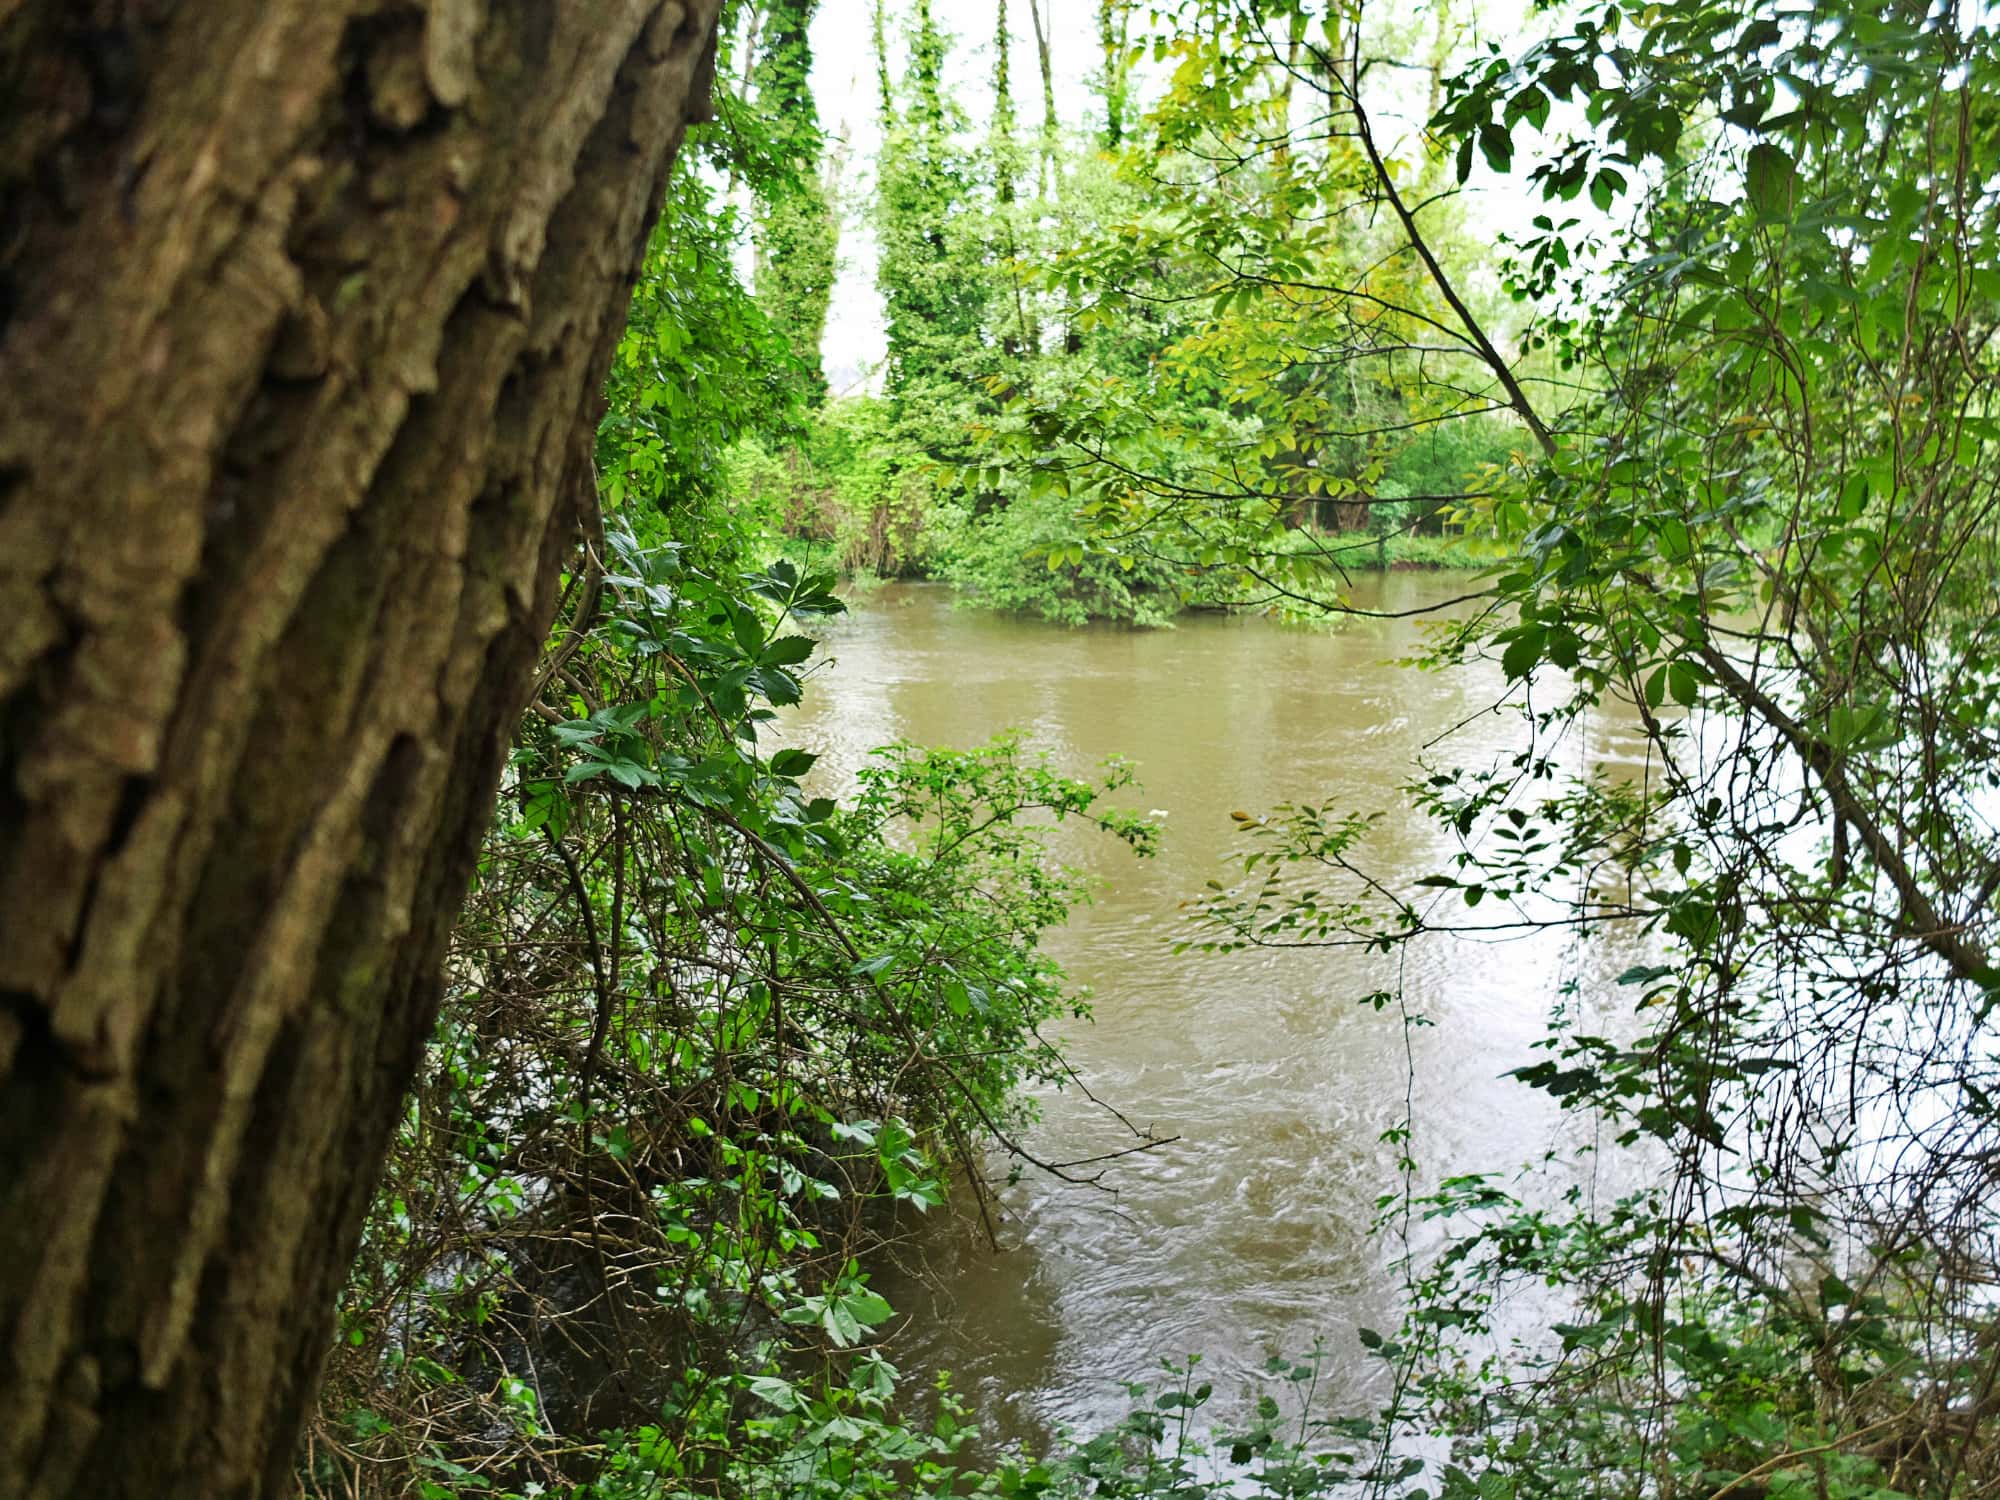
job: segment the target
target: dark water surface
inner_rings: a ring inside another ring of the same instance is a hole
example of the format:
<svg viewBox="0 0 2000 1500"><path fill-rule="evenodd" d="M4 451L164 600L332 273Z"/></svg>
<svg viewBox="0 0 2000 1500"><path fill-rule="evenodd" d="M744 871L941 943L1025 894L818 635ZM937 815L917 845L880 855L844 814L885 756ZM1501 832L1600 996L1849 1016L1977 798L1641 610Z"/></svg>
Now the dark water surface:
<svg viewBox="0 0 2000 1500"><path fill-rule="evenodd" d="M934 1214L877 1283L910 1321L891 1346L907 1376L949 1369L991 1436L1038 1438L1058 1424L1099 1425L1127 1409L1122 1381L1146 1377L1164 1356L1204 1353L1203 1374L1228 1391L1269 1355L1328 1345L1331 1404L1368 1401L1379 1375L1355 1342L1357 1327L1393 1328L1399 1312L1399 1240L1369 1234L1379 1195L1397 1188L1397 1149L1379 1140L1413 1105L1420 1176L1510 1168L1560 1142L1559 1120L1544 1098L1500 1076L1524 1063L1565 978L1601 995L1633 955L1615 945L1578 958L1559 941L1442 940L1394 961L1345 950L1174 956L1170 943L1188 932L1179 907L1213 877L1229 881L1234 808L1257 813L1287 799L1388 813L1367 849L1379 871L1403 879L1438 869L1449 850L1439 830L1400 809L1398 791L1419 748L1458 725L1448 753L1461 764L1489 761L1518 749L1518 719L1489 711L1501 688L1497 670L1421 673L1394 663L1422 645L1417 620L1351 620L1336 630L1308 630L1257 619L1195 617L1170 630L1070 629L958 607L942 587L892 584L867 595L827 633L833 668L816 678L787 740L824 753L816 774L837 783L888 740L970 747L1011 726L1074 773L1116 753L1136 761L1141 784L1123 802L1165 813L1159 858L1141 863L1109 838L1062 830L1060 852L1101 879L1099 895L1047 944L1092 996L1096 1020L1065 1031L1069 1054L1093 1093L1177 1144L1118 1163L1107 1177L1116 1195L1027 1175L1000 1195L1007 1214L997 1254L967 1214ZM1046 1159L1072 1159L1132 1143L1120 1123L1073 1089L1048 1096L1029 1144ZM1359 581L1354 602L1378 610L1414 610L1463 589L1460 577L1402 572ZM1616 763L1637 748L1623 732L1593 731L1566 748L1569 760ZM1396 1013L1356 1004L1361 995L1398 982L1409 1007L1437 1024L1405 1031Z"/></svg>

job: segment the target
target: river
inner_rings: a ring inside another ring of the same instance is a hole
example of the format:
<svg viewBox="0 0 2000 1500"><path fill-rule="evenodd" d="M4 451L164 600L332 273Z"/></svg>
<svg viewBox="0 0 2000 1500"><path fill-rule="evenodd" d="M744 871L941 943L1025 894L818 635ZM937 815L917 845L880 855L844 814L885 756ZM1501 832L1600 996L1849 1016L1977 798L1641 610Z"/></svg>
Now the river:
<svg viewBox="0 0 2000 1500"><path fill-rule="evenodd" d="M1383 1394L1381 1365L1361 1352L1357 1328L1393 1329L1400 1308L1399 1239L1370 1233L1379 1195L1397 1190L1397 1149L1380 1138L1409 1115L1419 1184L1458 1170L1508 1170L1561 1142L1564 1126L1548 1100L1501 1075L1526 1062L1564 978L1601 997L1635 955L1616 943L1579 956L1556 938L1436 940L1396 961L1334 950L1174 956L1173 939L1190 935L1180 905L1228 869L1239 836L1229 813L1298 800L1387 813L1366 850L1391 880L1437 870L1449 849L1441 830L1403 809L1398 791L1420 749L1457 726L1448 754L1463 764L1516 751L1519 720L1492 709L1502 690L1498 669L1423 673L1396 663L1422 647L1421 618L1347 620L1335 629L1307 629L1262 619L1196 615L1167 630L1071 629L959 607L941 586L887 585L866 594L825 633L831 665L816 676L786 740L823 753L814 776L836 786L888 740L967 747L1011 726L1073 773L1116 753L1136 761L1140 782L1124 803L1163 814L1159 857L1142 863L1105 836L1060 829L1060 853L1098 877L1097 898L1047 939L1050 950L1091 994L1095 1020L1064 1032L1070 1058L1094 1094L1175 1143L1116 1163L1103 1191L1052 1181L1030 1170L999 1194L1006 1213L997 1253L970 1214L934 1213L875 1280L909 1321L891 1341L895 1360L915 1377L949 1369L989 1436L1039 1441L1060 1425L1094 1429L1128 1409L1124 1382L1156 1374L1161 1357L1202 1353L1203 1374L1240 1401L1267 1356L1328 1348L1324 1404L1350 1410ZM1031 1147L1048 1159L1071 1159L1131 1143L1120 1123L1073 1088L1045 1097ZM1380 611L1422 610L1465 582L1447 574L1395 573L1358 578L1353 602ZM1637 754L1637 740L1615 728L1589 730L1567 752L1578 767ZM1356 1001L1393 986L1423 1027Z"/></svg>

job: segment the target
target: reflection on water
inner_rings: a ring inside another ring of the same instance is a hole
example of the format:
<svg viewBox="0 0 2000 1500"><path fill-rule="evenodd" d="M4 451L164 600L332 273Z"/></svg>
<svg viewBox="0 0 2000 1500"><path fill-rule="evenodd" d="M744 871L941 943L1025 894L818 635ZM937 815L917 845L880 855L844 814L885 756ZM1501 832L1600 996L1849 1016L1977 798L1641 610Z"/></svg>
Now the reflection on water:
<svg viewBox="0 0 2000 1500"><path fill-rule="evenodd" d="M1558 986L1579 960L1552 937L1509 943L1440 940L1393 961L1340 950L1173 956L1182 901L1225 872L1236 807L1255 813L1287 799L1387 813L1367 852L1392 879L1435 870L1448 850L1439 831L1402 810L1397 793L1419 748L1461 723L1450 754L1463 764L1514 753L1518 721L1493 711L1498 672L1420 673L1394 665L1422 644L1416 620L1353 620L1337 631L1307 631L1260 620L1195 617L1168 631L1062 628L955 607L940 587L882 587L828 631L833 667L818 677L786 739L824 753L815 775L838 783L888 740L967 747L1011 726L1074 772L1116 753L1136 761L1141 784L1130 805L1166 813L1159 858L1142 864L1110 840L1064 830L1061 853L1101 878L1101 894L1047 944L1094 1000L1095 1022L1068 1028L1068 1053L1094 1094L1176 1143L1115 1165L1110 1194L1028 1176L1003 1192L1002 1251L993 1252L975 1220L936 1214L877 1283L910 1321L893 1346L906 1373L950 1369L990 1435L1038 1437L1054 1424L1097 1425L1124 1412L1123 1381L1146 1377L1162 1357L1201 1351L1219 1390L1275 1352L1302 1354L1321 1338L1332 1352L1330 1399L1341 1405L1376 1394L1353 1331L1396 1321L1396 1241L1369 1235L1378 1195L1395 1188L1397 1151L1379 1139L1414 1104L1421 1171L1507 1170L1557 1142L1558 1120L1545 1099L1499 1076L1525 1062ZM1048 1159L1073 1159L1131 1144L1120 1123L1071 1089L1047 1098L1031 1145ZM1358 605L1399 611L1447 597L1457 579L1395 573L1360 583ZM1412 1030L1356 1000L1398 980L1409 1007L1438 1024ZM1622 735L1599 732L1571 747L1577 761L1614 762L1634 748ZM1590 980L1632 961L1614 945L1584 956Z"/></svg>

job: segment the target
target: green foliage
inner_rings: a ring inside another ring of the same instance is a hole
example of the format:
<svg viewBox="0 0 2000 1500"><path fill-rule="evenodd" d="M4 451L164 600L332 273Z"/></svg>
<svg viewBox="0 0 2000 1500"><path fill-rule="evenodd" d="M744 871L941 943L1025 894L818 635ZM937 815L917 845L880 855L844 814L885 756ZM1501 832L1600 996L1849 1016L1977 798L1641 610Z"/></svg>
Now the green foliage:
<svg viewBox="0 0 2000 1500"><path fill-rule="evenodd" d="M888 350L885 388L900 429L934 460L962 454L972 406L967 399L990 369L982 333L993 291L992 266L972 199L978 164L957 141L966 126L962 112L946 90L943 75L948 39L933 17L929 0L916 0L909 32L906 101L899 110L885 99L884 139L876 169L875 226L879 251L877 278L885 302Z"/></svg>
<svg viewBox="0 0 2000 1500"><path fill-rule="evenodd" d="M1052 201L1025 202L1010 105L976 147L944 85L946 37L917 0L900 91L878 39L886 141L874 201L891 346L883 394L805 411L828 219L777 143L809 144L758 109L799 93L806 2L774 9L755 88L726 91L712 157L752 186L768 274L752 300L734 278L734 228L701 178L679 180L614 375L598 460L619 525L580 558L454 957L438 1032L355 1271L306 1481L326 1493L1309 1495L1353 1487L1410 1499L1978 1496L1997 1484L1993 1199L2000 679L1998 39L1991 16L1911 6L1596 5L1550 17L1547 39L1432 79L1432 137L1397 148L1377 130L1378 18L1289 0L1168 6L1133 58L1127 5L1103 5L1105 129L1064 154ZM884 749L846 807L813 792L809 752L773 746L779 711L803 692L832 577L789 561L751 570L771 526L844 568L944 575L991 607L1158 623L1191 601L1339 610L1341 570L1358 555L1491 557L1482 608L1453 620L1422 666L1479 672L1521 727L1511 755L1428 749L1404 792L1441 850L1434 870L1399 887L1370 868L1375 810L1321 800L1243 816L1241 876L1193 902L1191 948L1314 947L1388 956L1444 936L1556 935L1571 955L1543 1043L1512 1070L1576 1127L1526 1173L1455 1162L1424 1188L1414 1120L1387 1132L1405 1173L1377 1205L1408 1253L1404 1326L1360 1339L1392 1392L1383 1410L1327 1422L1311 1412L1318 1362L1275 1365L1300 1414L1266 1400L1242 1429L1202 1430L1212 1389L1181 1363L1120 1427L1036 1459L968 1467L966 1412L945 1392L928 1426L903 1419L865 1256L887 1214L933 1210L990 1139L1017 1150L1023 1084L1064 1078L1039 1028L1076 1005L1037 940L1085 891L1047 852L1049 823L1082 818L1145 853L1147 827L1102 807L1128 773L1066 779L1006 738L973 753ZM1548 210L1504 257L1497 290L1472 277L1451 186L1483 168L1538 187ZM1604 723L1631 727L1643 777L1594 765ZM1600 1150L1638 1168L1628 1192L1590 1174ZM1591 988L1612 940L1643 956Z"/></svg>
<svg viewBox="0 0 2000 1500"><path fill-rule="evenodd" d="M754 513L771 517L782 535L832 559L844 573L888 577L923 575L936 566L963 508L938 493L944 472L901 436L891 405L880 398L857 396L827 402L802 440L775 452L748 443L732 453L736 490Z"/></svg>
<svg viewBox="0 0 2000 1500"><path fill-rule="evenodd" d="M1381 1476L1369 1471L1369 1423L1329 1423L1312 1412L1324 1361L1324 1350L1301 1362L1273 1356L1263 1368L1264 1385L1248 1419L1209 1433L1196 1425L1214 1393L1213 1383L1198 1379L1200 1357L1162 1360L1159 1388L1137 1381L1126 1386L1135 1406L1123 1421L1064 1452L1042 1467L1051 1496L1112 1495L1190 1500L1239 1496L1247 1500L1295 1500L1338 1493Z"/></svg>
<svg viewBox="0 0 2000 1500"><path fill-rule="evenodd" d="M602 582L584 578L509 769L503 806L454 947L444 1011L343 1304L342 1333L316 1437L324 1481L395 1494L427 1473L440 1492L534 1484L743 1484L791 1493L889 1493L908 1463L948 1488L954 1418L920 1434L891 1419L895 1369L868 1347L893 1314L857 1264L887 1211L938 1208L954 1171L977 1177L981 1142L1013 1146L1028 1080L1060 1085L1068 1076L1038 1029L1054 1015L1082 1013L1036 940L1085 890L1045 849L1053 823L1082 818L1145 854L1151 826L1100 804L1130 780L1115 764L1093 783L1062 776L1011 740L963 753L885 748L845 807L805 786L813 754L769 745L781 707L798 702L815 643L800 627L842 608L824 576L788 564L722 577L614 529Z"/></svg>
<svg viewBox="0 0 2000 1500"><path fill-rule="evenodd" d="M756 280L758 302L773 326L784 334L792 354L806 370L812 401L823 399L825 386L820 350L836 269L839 226L824 186L810 180L774 202L759 202L756 226L758 257Z"/></svg>
<svg viewBox="0 0 2000 1500"><path fill-rule="evenodd" d="M1452 383L1478 349L1449 330L1452 313L1384 201L1383 180L1420 188L1422 174L1389 162L1378 180L1360 131L1321 129L1325 116L1353 110L1334 57L1302 53L1299 27L1281 67L1266 50L1285 15L1189 7L1146 48L1168 86L1143 123L1145 139L1114 159L1117 186L1037 273L1042 292L1070 306L1076 369L1043 370L1013 384L1009 417L989 427L988 451L1023 488L1069 501L1070 548L1145 558L1198 583L1191 596L1290 608L1322 606L1337 594L1339 570L1369 559L1329 553L1322 531L1366 531L1383 538L1440 528L1445 508L1477 493L1479 473L1520 445L1523 436L1478 382ZM1429 229L1442 245L1452 230L1449 215L1433 210ZM1312 110L1294 107L1301 80L1316 87Z"/></svg>
<svg viewBox="0 0 2000 1500"><path fill-rule="evenodd" d="M1155 558L1086 546L1073 539L1078 529L1074 503L1054 494L1029 494L965 521L941 570L943 576L967 590L969 596L985 607L1035 614L1058 623L1077 626L1098 618L1152 626L1168 623L1183 605L1182 570Z"/></svg>
<svg viewBox="0 0 2000 1500"><path fill-rule="evenodd" d="M812 60L809 31L818 0L774 0L764 9L759 49L752 72L758 117L772 137L767 153L775 165L758 180L755 225L757 300L773 326L785 336L794 357L806 372L810 400L816 405L826 389L819 353L835 275L839 225L820 173L824 145L809 82Z"/></svg>
<svg viewBox="0 0 2000 1500"><path fill-rule="evenodd" d="M844 1500L851 1496L943 1496L991 1493L993 1484L968 1466L961 1453L975 1432L948 1388L939 1390L939 1413L927 1427L915 1428L896 1419L891 1404L900 1373L880 1355L869 1351L856 1360L851 1374L841 1382L812 1388L776 1375L751 1376L736 1385L694 1385L668 1406L677 1430L657 1425L609 1435L607 1463L588 1493L596 1500L652 1500L654 1496L712 1493L808 1500Z"/></svg>
<svg viewBox="0 0 2000 1500"><path fill-rule="evenodd" d="M1442 529L1444 503L1475 490L1474 471L1504 460L1521 436L1482 399L1440 399L1420 338L1433 312L1411 267L1383 257L1380 236L1356 236L1325 211L1355 175L1354 152L1267 145L1288 109L1291 84L1230 49L1253 33L1235 22L1224 40L1204 40L1201 28L1155 43L1155 61L1179 63L1167 99L1143 118L1133 109L1130 5L1106 2L1100 13L1106 124L1062 150L1059 199L1023 196L1003 14L994 53L996 106L983 146L974 150L943 79L948 41L923 3L909 14L908 68L893 87L883 71L885 141L873 199L889 337L884 422L864 403L825 422L774 486L788 535L834 541L845 567L946 577L980 603L1071 623L1100 618L1160 624L1191 603L1290 607L1309 596L1326 565L1390 565L1389 540ZM1367 305L1383 310L1352 357L1328 361L1327 346L1352 340L1354 302L1317 282L1368 265ZM1385 545L1331 553L1318 541L1322 530L1367 530ZM1217 88L1199 82L1212 64L1225 75ZM1259 265L1282 250L1280 277Z"/></svg>
<svg viewBox="0 0 2000 1500"><path fill-rule="evenodd" d="M1590 1167L1562 1151L1524 1180L1460 1174L1424 1196L1384 1195L1385 1225L1431 1220L1443 1246L1415 1257L1392 1431L1450 1436L1443 1495L1954 1495L1992 1483L1993 1092L1994 913L2000 854L1992 817L2000 527L1993 466L2000 204L1973 162L1992 132L2000 43L1990 19L1852 6L1796 14L1685 3L1586 10L1518 58L1483 58L1453 84L1435 124L1459 173L1520 170L1552 203L1508 265L1509 290L1534 316L1512 361L1433 265L1438 313L1533 440L1457 505L1458 520L1505 549L1490 605L1441 639L1432 669L1486 663L1521 719L1518 753L1465 765L1436 749L1407 791L1452 852L1411 890L1371 878L1362 809L1297 807L1249 823L1243 880L1201 903L1205 946L1304 945L1394 951L1444 933L1561 932L1580 966L1616 933L1651 955L1621 975L1625 1007L1572 983L1553 1000L1544 1054L1515 1072L1575 1118L1583 1158L1612 1145L1657 1168L1646 1189L1606 1200L1573 1185ZM1644 781L1576 768L1579 741L1608 718L1642 738ZM1566 1309L1547 1329L1509 1325L1500 1312L1524 1288L1555 1288ZM1554 206L1584 195L1631 218L1608 236ZM1523 373L1554 368L1564 405L1546 410ZM1546 138L1553 102L1584 106L1571 135ZM1394 211L1396 165L1376 162L1376 194Z"/></svg>
<svg viewBox="0 0 2000 1500"><path fill-rule="evenodd" d="M804 413L802 371L788 342L737 278L732 260L740 228L733 209L716 202L711 187L693 170L676 172L662 216L650 240L641 278L607 384L609 409L597 435L597 465L606 502L671 514L675 533L692 538L705 557L718 560L754 551L768 523L732 504L732 496L719 485L729 451L746 438L792 434Z"/></svg>
<svg viewBox="0 0 2000 1500"><path fill-rule="evenodd" d="M608 411L597 433L596 458L605 502L630 510L642 535L678 537L707 564L724 567L762 553L777 518L744 506L726 482L732 454L744 443L777 446L799 439L823 389L817 349L831 284L836 228L817 174L822 141L807 82L811 0L782 0L763 15L763 47L744 59L755 87L735 86L729 45L718 59L717 121L691 130L653 233L607 384ZM739 250L752 227L759 251L755 296L738 275ZM731 195L738 181L751 188L755 210L746 226ZM735 6L723 37L737 34ZM664 523L643 518L647 511L671 518Z"/></svg>

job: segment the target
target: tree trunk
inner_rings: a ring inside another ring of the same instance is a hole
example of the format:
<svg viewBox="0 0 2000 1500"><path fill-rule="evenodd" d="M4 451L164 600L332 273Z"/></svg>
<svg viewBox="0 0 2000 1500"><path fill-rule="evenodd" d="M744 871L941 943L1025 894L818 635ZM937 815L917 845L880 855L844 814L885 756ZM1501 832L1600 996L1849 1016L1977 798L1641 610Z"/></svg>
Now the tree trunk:
<svg viewBox="0 0 2000 1500"><path fill-rule="evenodd" d="M434 1014L440 961L569 550L607 365L674 152L706 99L718 0L0 0L0 1412L0 1496L254 1496L283 1486L377 1169Z"/></svg>
<svg viewBox="0 0 2000 1500"><path fill-rule="evenodd" d="M1051 14L1049 27L1045 29L1038 0L1030 0L1030 16L1036 43L1041 82L1043 114L1039 141L1038 198L1044 202L1049 198L1057 171L1059 128L1055 102L1050 41L1053 19Z"/></svg>

